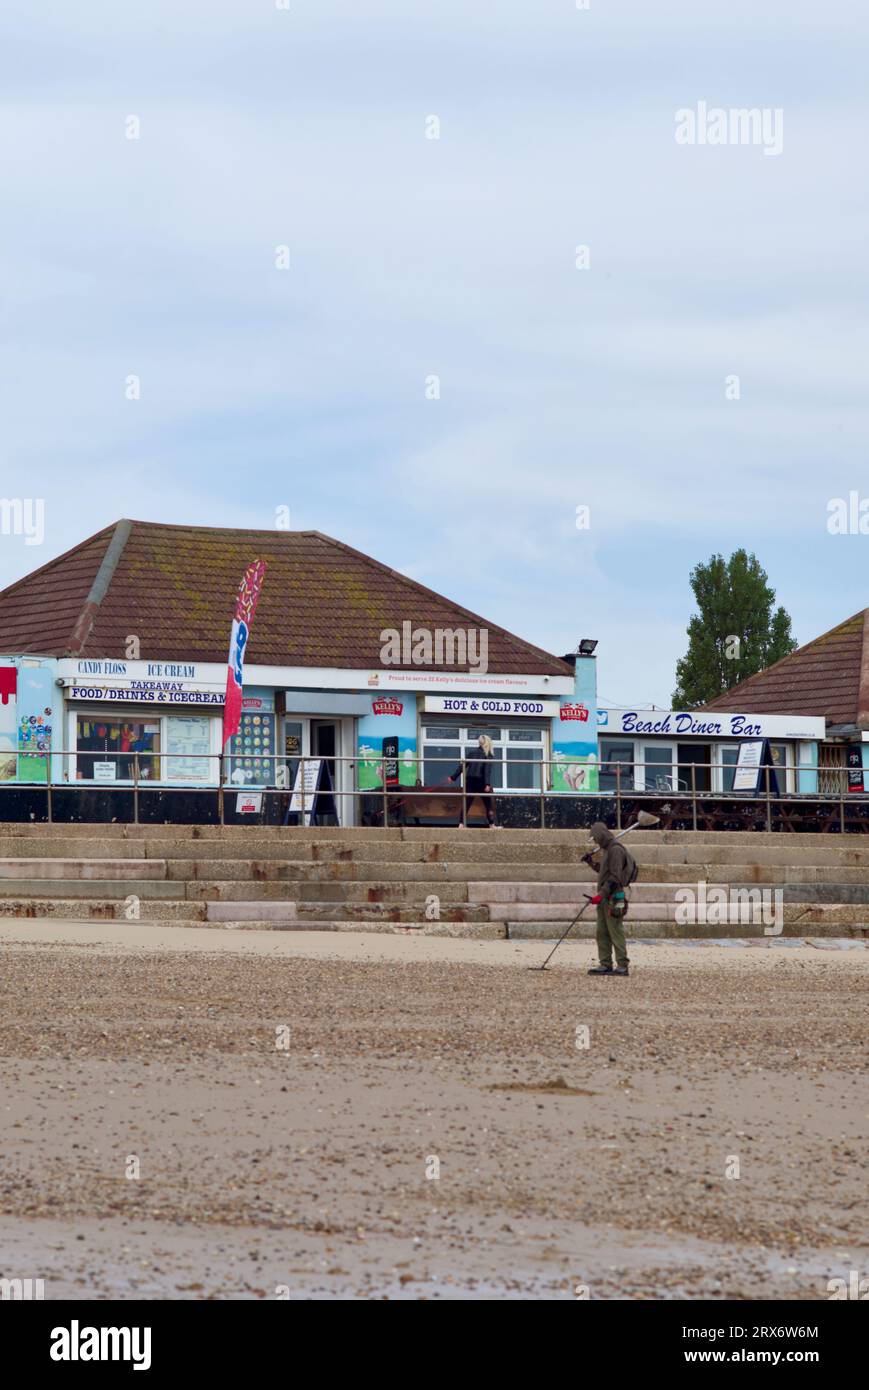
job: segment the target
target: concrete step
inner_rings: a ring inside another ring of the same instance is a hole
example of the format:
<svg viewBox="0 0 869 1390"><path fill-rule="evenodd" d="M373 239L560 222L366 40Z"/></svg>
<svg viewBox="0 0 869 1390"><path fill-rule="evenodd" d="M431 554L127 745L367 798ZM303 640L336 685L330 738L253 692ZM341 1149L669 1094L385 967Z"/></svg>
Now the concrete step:
<svg viewBox="0 0 869 1390"><path fill-rule="evenodd" d="M250 825L190 825L72 822L0 822L0 837L34 838L43 842L55 837L83 837L144 842L168 838L172 843L218 841L227 844L257 838L283 843L334 845L351 848L364 844L454 844L483 841L584 847L588 840L587 829L475 829L463 830L453 827L390 828L370 827L293 827ZM815 832L798 833L755 831L650 830L633 832L627 841L633 848L649 844L675 845L694 844L769 845L780 843L827 846L834 844L860 844L864 835Z"/></svg>
<svg viewBox="0 0 869 1390"><path fill-rule="evenodd" d="M319 862L396 863L455 862L474 863L577 863L588 844L583 834L575 831L465 831L437 831L415 841L410 831L354 830L331 834L277 827L222 827L13 826L0 827L0 857L42 858L291 859ZM869 839L858 835L814 835L708 833L644 831L627 841L638 863L810 863L814 865L869 865Z"/></svg>
<svg viewBox="0 0 869 1390"><path fill-rule="evenodd" d="M211 901L205 903L205 920L209 922L228 923L247 921L254 921L267 924L295 922L297 918L296 903L292 901L278 901L274 902L252 901L219 902Z"/></svg>
<svg viewBox="0 0 869 1390"><path fill-rule="evenodd" d="M425 884L481 882L502 883L567 883L591 888L597 877L584 865L457 863L399 864L366 864L209 860L191 861L167 860L167 875L170 879L212 882L222 879L271 881L293 883L367 884L375 887L390 882ZM641 870L644 881L689 885L704 881L730 885L747 884L780 886L785 882L792 884L869 884L869 871L858 867L733 864L654 865Z"/></svg>
<svg viewBox="0 0 869 1390"><path fill-rule="evenodd" d="M361 922L383 920L410 923L418 920L423 915L419 901L401 904L389 903L354 903L345 901L338 904L329 902L318 904L297 903L297 916L300 921L315 921L335 917L337 913L349 919ZM438 920L445 922L479 922L493 920L489 909L481 905L453 904L440 904Z"/></svg>
<svg viewBox="0 0 869 1390"><path fill-rule="evenodd" d="M781 911L782 921L786 924L800 922L807 927L833 922L851 926L869 926L869 908L865 905L835 904L783 904ZM490 905L488 913L490 919L510 922L531 921L548 922L563 931L574 914L558 904L511 903ZM710 906L706 911L707 924L713 924L720 915L731 918L731 925L749 924L773 925L775 920L775 905L749 904L742 911L737 907L719 913ZM663 902L647 902L631 907L626 920L632 931L637 922L677 922L686 915L677 905ZM589 907L583 919L594 925L596 913Z"/></svg>
<svg viewBox="0 0 869 1390"><path fill-rule="evenodd" d="M761 888L757 883L720 883L704 881L702 891L698 883L655 883L638 881L629 889L632 914L644 903L685 901L684 897L676 897L686 888L693 889L701 901L704 893L707 903L723 890L736 898L738 894L782 892L783 903L806 903L865 904L869 907L869 882L854 883L802 884L779 883L774 887ZM582 905L584 892L592 892L594 887L570 882L514 882L489 881L468 883L468 901L492 904L524 903Z"/></svg>
<svg viewBox="0 0 869 1390"><path fill-rule="evenodd" d="M123 922L154 921L192 925L205 920L205 904L162 900L140 902L137 907L138 917L127 916L128 909L123 900L104 898L32 898L20 899L0 897L0 918L57 918L75 920L113 920Z"/></svg>
<svg viewBox="0 0 869 1390"><path fill-rule="evenodd" d="M40 879L31 878L0 878L0 898L38 899L56 895L63 898L90 898L123 899L134 895L142 900L182 900L186 897L185 884L159 879L92 879L86 878Z"/></svg>
<svg viewBox="0 0 869 1390"><path fill-rule="evenodd" d="M151 860L126 858L111 859L95 858L0 858L0 880L104 880L164 880L168 874L166 860L155 859Z"/></svg>
<svg viewBox="0 0 869 1390"><path fill-rule="evenodd" d="M258 919L245 917L237 919L219 919L206 924L214 927L243 930L316 931L392 934L411 934L468 939L505 939L507 927L502 923L478 922L462 923L422 921L415 919L399 923L385 920L361 922L357 919L336 918L307 921L292 919Z"/></svg>
<svg viewBox="0 0 869 1390"><path fill-rule="evenodd" d="M190 900L208 899L231 901L272 899L277 900L293 899L307 903L369 902L416 903L422 912L427 897L436 896L443 903L467 903L467 882L394 881L377 883L245 881L223 880L208 881L188 880L172 885Z"/></svg>
<svg viewBox="0 0 869 1390"><path fill-rule="evenodd" d="M585 865L444 862L392 864L241 859L100 859L94 856L78 860L48 857L37 859L4 859L0 876L15 879L77 876L109 879L133 877L212 883L220 880L295 883L369 884L374 887L391 882L424 884L481 882L510 884L557 883L591 886L596 878ZM659 883L696 884L702 880L732 885L869 884L869 870L854 866L760 865L752 863L653 865L642 868L643 880ZM83 869L72 865L107 866L101 875L98 867Z"/></svg>
<svg viewBox="0 0 869 1390"><path fill-rule="evenodd" d="M310 906L291 901L269 902L255 901L211 901L205 904L206 920L217 922L252 920L274 922L298 922L303 928L306 923L312 928L337 917L334 903ZM365 929L367 924L387 921L412 925L419 922L420 914L418 904L411 907L382 904L353 904L341 903L340 914L344 920L355 922L359 930ZM479 906L443 908L439 920L445 923L480 923L489 921L487 909Z"/></svg>

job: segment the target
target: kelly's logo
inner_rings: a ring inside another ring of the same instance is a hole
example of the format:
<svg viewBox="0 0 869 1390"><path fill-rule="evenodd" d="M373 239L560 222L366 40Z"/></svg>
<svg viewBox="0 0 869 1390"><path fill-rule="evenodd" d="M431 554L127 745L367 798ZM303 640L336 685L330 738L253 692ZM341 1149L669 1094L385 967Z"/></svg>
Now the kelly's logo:
<svg viewBox="0 0 869 1390"><path fill-rule="evenodd" d="M372 701L372 711L374 715L383 715L399 717L403 711L403 703L391 697L385 697Z"/></svg>
<svg viewBox="0 0 869 1390"><path fill-rule="evenodd" d="M566 703L561 706L559 716L561 721L570 720L577 720L583 722L587 722L589 716L589 712L586 706L581 703Z"/></svg>

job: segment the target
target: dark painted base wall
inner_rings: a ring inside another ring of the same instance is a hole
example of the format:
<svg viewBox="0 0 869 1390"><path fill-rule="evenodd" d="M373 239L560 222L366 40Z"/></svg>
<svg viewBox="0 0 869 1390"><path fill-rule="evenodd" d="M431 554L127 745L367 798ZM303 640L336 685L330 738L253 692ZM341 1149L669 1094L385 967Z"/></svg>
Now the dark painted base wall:
<svg viewBox="0 0 869 1390"><path fill-rule="evenodd" d="M764 799L712 797L697 800L696 823L690 799L636 796L622 798L620 806L612 796L582 797L553 796L517 795L495 798L498 823L505 828L532 829L541 827L541 805L546 829L580 829L600 819L613 829L628 826L641 808L661 817L661 828L685 830L811 832L860 834L869 832L869 796L821 801L800 797L773 799L768 807ZM117 823L218 825L220 818L215 790L151 789L139 793L137 809L131 788L53 787L50 816L46 788L9 785L0 788L0 822ZM274 792L263 795L263 809L259 815L241 815L236 812L236 789L224 796L224 824L281 825L287 810L288 792ZM374 794L361 797L360 819L364 825L377 826L383 823L383 797ZM397 797L390 797L389 825L409 824ZM446 827L457 824L455 820L422 820L423 825ZM470 817L471 827L485 828L484 819Z"/></svg>

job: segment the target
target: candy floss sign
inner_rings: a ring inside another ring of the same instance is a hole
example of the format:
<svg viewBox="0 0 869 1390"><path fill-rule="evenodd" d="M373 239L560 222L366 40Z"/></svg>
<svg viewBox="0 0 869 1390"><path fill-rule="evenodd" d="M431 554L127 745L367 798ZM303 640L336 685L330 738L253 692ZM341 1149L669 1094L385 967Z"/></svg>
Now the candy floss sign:
<svg viewBox="0 0 869 1390"><path fill-rule="evenodd" d="M248 567L243 576L238 593L231 633L223 723L223 746L238 732L242 710L243 672L245 653L251 626L262 588L266 566L265 561L257 560Z"/></svg>

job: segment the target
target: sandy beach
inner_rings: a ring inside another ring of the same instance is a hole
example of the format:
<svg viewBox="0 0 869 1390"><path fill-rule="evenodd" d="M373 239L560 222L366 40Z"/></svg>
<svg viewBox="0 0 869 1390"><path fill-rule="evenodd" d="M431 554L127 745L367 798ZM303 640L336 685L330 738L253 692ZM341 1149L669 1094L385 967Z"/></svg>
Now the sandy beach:
<svg viewBox="0 0 869 1390"><path fill-rule="evenodd" d="M525 969L545 958L547 943L458 940L393 935L236 931L12 920L1 923L4 1165L0 1171L0 1260L5 1277L44 1278L46 1298L747 1298L827 1298L827 1281L867 1267L863 1163L869 1121L866 1082L867 951L633 944L630 980L588 978L591 944L566 944L546 974Z"/></svg>

